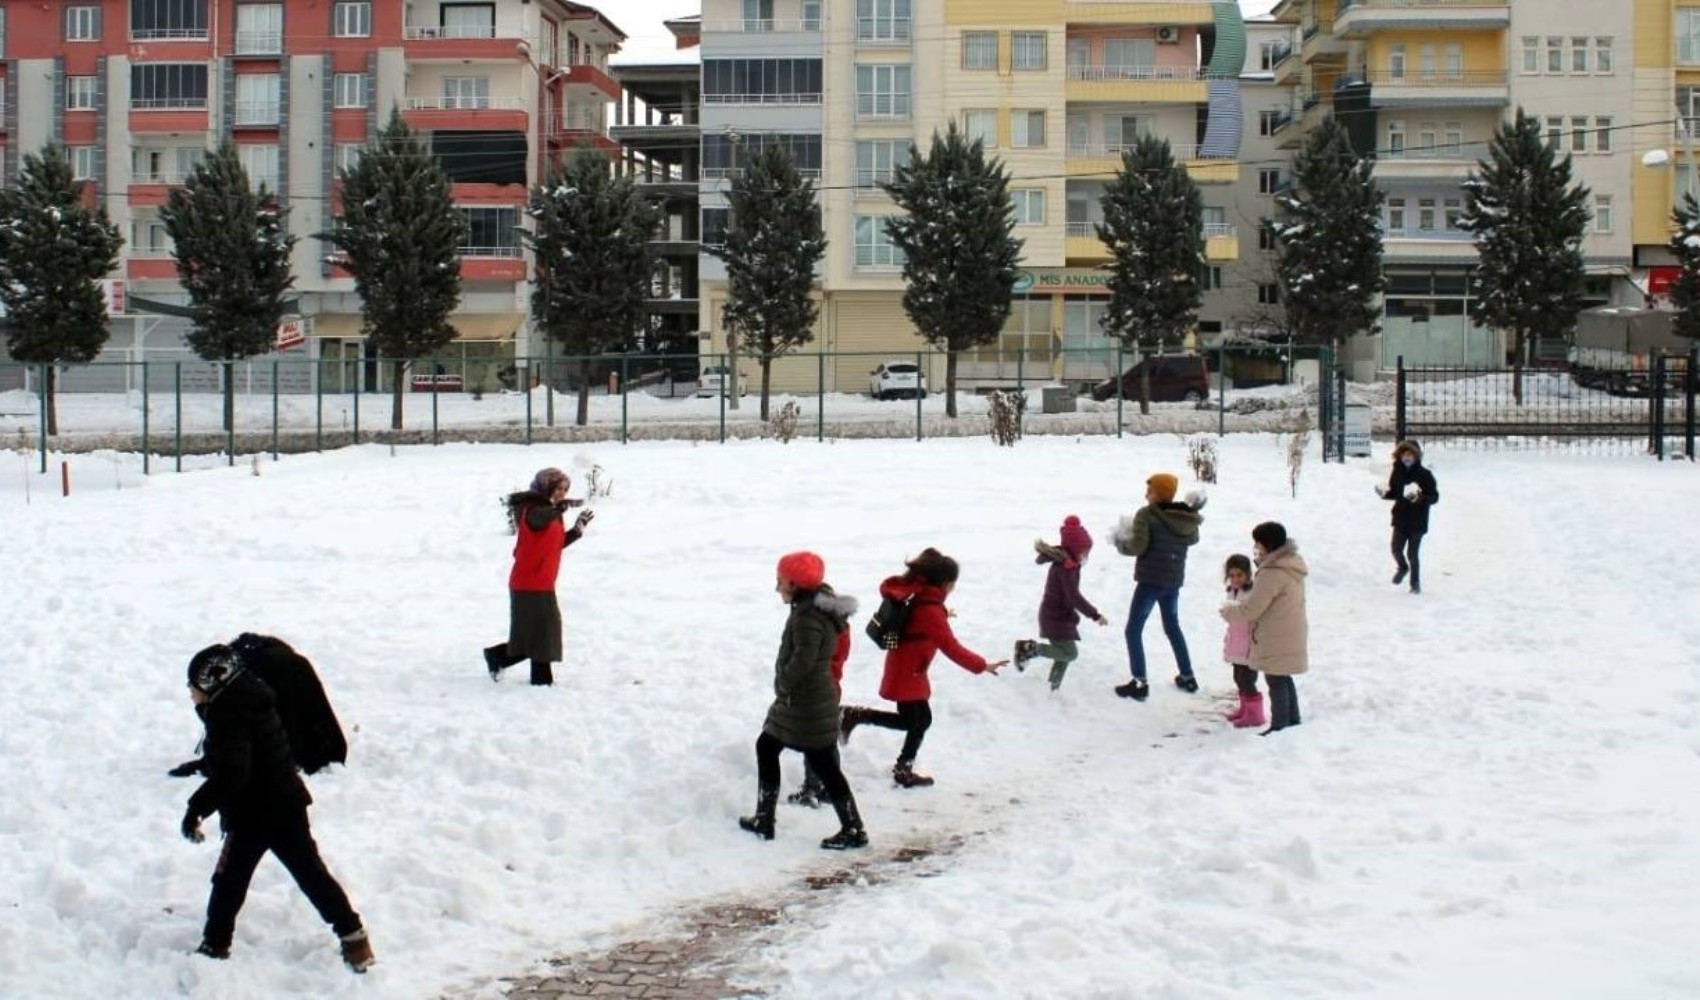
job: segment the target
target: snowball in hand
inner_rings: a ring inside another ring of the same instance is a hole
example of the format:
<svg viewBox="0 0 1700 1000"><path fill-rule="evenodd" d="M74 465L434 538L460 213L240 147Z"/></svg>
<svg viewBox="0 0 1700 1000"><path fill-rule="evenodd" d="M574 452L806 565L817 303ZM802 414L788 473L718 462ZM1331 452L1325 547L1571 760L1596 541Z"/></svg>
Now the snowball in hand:
<svg viewBox="0 0 1700 1000"><path fill-rule="evenodd" d="M1420 497L1422 492L1421 487L1416 483L1409 483L1404 487L1403 494L1405 499L1414 501Z"/></svg>

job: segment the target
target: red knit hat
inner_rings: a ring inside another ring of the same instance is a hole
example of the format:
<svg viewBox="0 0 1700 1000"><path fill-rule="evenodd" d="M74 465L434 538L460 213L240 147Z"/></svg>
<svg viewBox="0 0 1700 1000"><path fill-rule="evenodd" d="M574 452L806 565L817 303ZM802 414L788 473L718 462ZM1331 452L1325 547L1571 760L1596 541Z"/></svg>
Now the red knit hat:
<svg viewBox="0 0 1700 1000"><path fill-rule="evenodd" d="M801 589L808 590L818 589L824 581L825 569L824 562L821 557L814 553L806 551L787 553L779 559L777 566L777 575Z"/></svg>
<svg viewBox="0 0 1700 1000"><path fill-rule="evenodd" d="M1069 515L1065 519L1060 529L1060 540L1062 548L1077 558L1088 552L1092 547L1093 541L1088 531L1082 524L1077 516Z"/></svg>

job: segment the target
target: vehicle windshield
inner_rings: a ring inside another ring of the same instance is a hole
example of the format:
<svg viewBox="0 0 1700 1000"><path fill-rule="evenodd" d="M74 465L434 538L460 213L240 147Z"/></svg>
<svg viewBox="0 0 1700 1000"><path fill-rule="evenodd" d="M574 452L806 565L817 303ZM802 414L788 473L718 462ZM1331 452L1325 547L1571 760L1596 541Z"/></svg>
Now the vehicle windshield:
<svg viewBox="0 0 1700 1000"><path fill-rule="evenodd" d="M913 364L903 364L891 364L886 366L888 372L895 374L915 374L918 370L917 366Z"/></svg>

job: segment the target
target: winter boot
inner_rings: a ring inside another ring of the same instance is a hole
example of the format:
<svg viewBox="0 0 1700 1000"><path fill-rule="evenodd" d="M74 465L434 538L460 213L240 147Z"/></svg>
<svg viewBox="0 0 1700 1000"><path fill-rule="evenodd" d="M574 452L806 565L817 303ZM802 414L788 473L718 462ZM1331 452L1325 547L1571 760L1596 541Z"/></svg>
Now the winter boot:
<svg viewBox="0 0 1700 1000"><path fill-rule="evenodd" d="M484 648L483 653L489 675L493 682L498 681L504 666L500 658L505 652L505 645Z"/></svg>
<svg viewBox="0 0 1700 1000"><path fill-rule="evenodd" d="M899 786L906 788L929 787L935 784L934 779L930 776L913 770L912 762L900 759L895 764L892 771L894 782Z"/></svg>
<svg viewBox="0 0 1700 1000"><path fill-rule="evenodd" d="M1396 586L1404 582L1410 569L1406 566L1400 566L1396 571L1392 579L1392 584Z"/></svg>
<svg viewBox="0 0 1700 1000"><path fill-rule="evenodd" d="M868 839L853 795L847 789L842 799L832 802L841 824L841 830L833 836L823 839L820 845L822 849L833 850L841 850L861 848L868 846Z"/></svg>
<svg viewBox="0 0 1700 1000"><path fill-rule="evenodd" d="M1248 728L1266 725L1266 720L1263 697L1260 693L1253 695L1242 695L1242 713L1231 720L1236 728Z"/></svg>
<svg viewBox="0 0 1700 1000"><path fill-rule="evenodd" d="M546 660L534 660L530 664L530 683L535 686L553 686L552 663Z"/></svg>
<svg viewBox="0 0 1700 1000"><path fill-rule="evenodd" d="M1181 690L1190 693L1196 693L1198 689L1198 684L1195 677L1190 674L1178 674L1174 680L1175 686Z"/></svg>
<svg viewBox="0 0 1700 1000"><path fill-rule="evenodd" d="M766 840L775 839L775 815L778 792L777 786L764 786L758 788L758 803L754 815L739 818L738 823L742 829L756 834Z"/></svg>
<svg viewBox="0 0 1700 1000"><path fill-rule="evenodd" d="M375 962L375 957L366 931L362 928L340 938L341 952L343 961L354 973L365 973Z"/></svg>
<svg viewBox="0 0 1700 1000"><path fill-rule="evenodd" d="M1013 660L1018 672L1024 672L1026 663L1037 656L1037 641L1028 639L1015 641Z"/></svg>
<svg viewBox="0 0 1700 1000"><path fill-rule="evenodd" d="M230 948L227 946L219 947L204 941L196 949L195 954L218 960L227 960L230 956Z"/></svg>
<svg viewBox="0 0 1700 1000"><path fill-rule="evenodd" d="M1145 701L1148 695L1148 685L1146 681L1138 678L1134 678L1124 685L1119 685L1114 688L1116 694L1121 697L1133 699L1137 701Z"/></svg>
<svg viewBox="0 0 1700 1000"><path fill-rule="evenodd" d="M1050 688L1053 692L1059 689L1067 670L1068 663L1053 663L1049 673L1048 679Z"/></svg>
<svg viewBox="0 0 1700 1000"><path fill-rule="evenodd" d="M867 719L869 710L863 707L855 706L847 706L841 709L839 741L840 745L847 745L851 734L855 727Z"/></svg>
<svg viewBox="0 0 1700 1000"><path fill-rule="evenodd" d="M818 808L822 800L826 798L824 786L813 773L809 772L805 776L803 783L799 790L787 796L788 804L805 806L809 808Z"/></svg>
<svg viewBox="0 0 1700 1000"><path fill-rule="evenodd" d="M1237 694L1237 706L1233 712L1229 713L1226 717L1226 721L1236 725L1248 710L1250 697L1242 692Z"/></svg>

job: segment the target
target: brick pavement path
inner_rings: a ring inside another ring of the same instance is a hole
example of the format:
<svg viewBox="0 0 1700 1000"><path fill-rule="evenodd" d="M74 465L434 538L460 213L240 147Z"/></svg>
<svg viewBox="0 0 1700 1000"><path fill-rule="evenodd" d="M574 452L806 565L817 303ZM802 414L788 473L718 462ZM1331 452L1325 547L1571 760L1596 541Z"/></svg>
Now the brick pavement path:
<svg viewBox="0 0 1700 1000"><path fill-rule="evenodd" d="M839 892L878 885L906 877L927 877L937 873L949 856L964 843L964 837L954 836L939 840L918 840L890 850L845 856L843 863L808 874L774 897L752 901L715 901L664 922L645 936L626 941L606 952L550 958L548 973L502 980L505 997L527 1000L561 1000L577 997L707 1000L762 997L765 992L755 985L737 983L738 965L755 947L775 940L781 916L798 914L800 908L827 906Z"/></svg>

